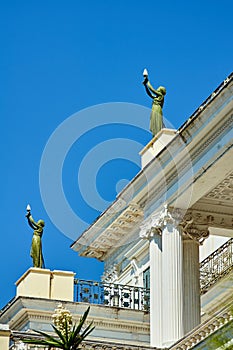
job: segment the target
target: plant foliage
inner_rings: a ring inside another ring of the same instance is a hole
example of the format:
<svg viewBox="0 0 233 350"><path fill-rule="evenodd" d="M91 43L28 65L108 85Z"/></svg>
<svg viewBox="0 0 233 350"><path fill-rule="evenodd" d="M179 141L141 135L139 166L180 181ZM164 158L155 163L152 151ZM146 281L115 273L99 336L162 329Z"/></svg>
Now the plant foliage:
<svg viewBox="0 0 233 350"><path fill-rule="evenodd" d="M88 308L80 319L79 323L74 325L70 328L70 322L65 318L64 323L63 331L60 330L59 327L52 325L53 328L57 336L54 337L44 332L35 330L35 332L43 336L43 339L30 339L22 340L26 343L32 344L41 345L48 347L49 349L54 348L66 350L75 350L80 349L79 347L82 341L92 332L95 327L92 327L93 321L87 327L83 329L84 325L90 309L88 306Z"/></svg>

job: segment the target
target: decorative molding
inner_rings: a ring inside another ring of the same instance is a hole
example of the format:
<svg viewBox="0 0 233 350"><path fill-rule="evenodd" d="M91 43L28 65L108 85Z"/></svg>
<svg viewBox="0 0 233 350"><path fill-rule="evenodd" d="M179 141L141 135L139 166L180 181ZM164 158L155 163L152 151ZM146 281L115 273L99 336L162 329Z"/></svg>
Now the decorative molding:
<svg viewBox="0 0 233 350"><path fill-rule="evenodd" d="M144 345L134 345L122 343L110 342L102 340L100 340L97 338L94 340L87 340L89 341L84 340L80 345L80 349L87 350L148 350L153 349L149 346ZM16 334L12 333L12 339L14 344L11 349L14 350L30 350L30 344L24 344L23 341L24 337L25 339L25 334L21 333ZM47 348L45 347L40 347L41 350L47 350Z"/></svg>
<svg viewBox="0 0 233 350"><path fill-rule="evenodd" d="M112 283L116 281L118 279L119 275L119 265L115 264L111 266L105 271L104 272L102 276L101 280L108 283Z"/></svg>
<svg viewBox="0 0 233 350"><path fill-rule="evenodd" d="M214 212L210 210L209 212L207 206L207 210L203 210L195 209L188 210L184 218L183 222L188 222L193 219L193 224L194 224L200 228L198 229L204 229L211 227L230 229L232 230L233 228L233 219L232 215L228 214Z"/></svg>
<svg viewBox="0 0 233 350"><path fill-rule="evenodd" d="M190 211L189 213L185 215L185 216L180 224L182 228L184 236L184 238L188 238L193 240L197 242L197 243L201 245L204 243L205 239L209 237L209 233L208 226L206 223L199 223L195 220L195 216Z"/></svg>
<svg viewBox="0 0 233 350"><path fill-rule="evenodd" d="M230 201L232 204L233 200L233 172L232 172L218 185L211 191L205 196L205 198L223 201Z"/></svg>
<svg viewBox="0 0 233 350"><path fill-rule="evenodd" d="M169 350L186 350L191 349L199 343L206 339L207 338L212 334L223 327L223 326L228 324L229 322L233 320L232 303L228 308L226 308L214 316L212 316L210 320L199 326L187 336L170 348Z"/></svg>
<svg viewBox="0 0 233 350"><path fill-rule="evenodd" d="M140 238L145 239L150 239L156 234L162 234L162 231L164 227L171 224L171 225L178 226L183 216L183 211L179 209L175 208L170 208L165 204L161 211L159 213L158 211L152 214L140 227Z"/></svg>
<svg viewBox="0 0 233 350"><path fill-rule="evenodd" d="M98 329L120 330L133 333L138 334L138 333L149 334L149 327L150 327L148 322L134 321L130 321L119 319L110 318L108 314L106 317L95 317L93 321L93 325ZM19 317L17 315L13 322L10 323L10 329L19 329L25 327L25 324L32 321L40 323L52 324L53 320L52 316L55 310L50 311L46 311L30 309L25 308L19 312ZM78 323L79 321L80 315L74 314L72 312L74 322ZM132 311L136 312L140 312L144 313L144 311L138 310L126 309L128 312ZM91 315L90 318L86 323L87 325L91 322ZM99 306L101 311L103 311L102 306Z"/></svg>
<svg viewBox="0 0 233 350"><path fill-rule="evenodd" d="M103 261L106 255L108 254L109 250L120 245L125 243L125 239L128 237L129 233L131 233L143 216L143 212L140 206L134 203L131 203L107 228L103 230L103 231L94 241L89 244L86 248L80 255L83 256L94 257L98 259Z"/></svg>
<svg viewBox="0 0 233 350"><path fill-rule="evenodd" d="M213 144L217 138L221 136L221 134L232 128L233 120L233 113L226 118L223 124L218 124L215 130L211 132L211 136L200 141L196 147L192 150L186 151L183 155L183 159L179 161L176 165L175 170L170 171L167 175L165 181L166 179L167 189L173 183L177 180L177 174L179 178L184 174L190 171L196 159L201 158L202 154L213 147ZM153 201L158 200L158 193L162 193L161 198L163 194L161 191L161 186L164 186L164 177L162 182L157 184L150 193L150 199L148 199L148 193L144 196L145 198L140 203L142 207L148 206L149 201ZM200 176L200 171L203 172L203 166L197 173L193 181ZM225 152L225 148L223 146L223 152Z"/></svg>
<svg viewBox="0 0 233 350"><path fill-rule="evenodd" d="M130 263L132 270L132 274L134 281L135 285L139 284L138 283L140 271L141 270L138 265L138 262L136 258L133 258L130 262Z"/></svg>

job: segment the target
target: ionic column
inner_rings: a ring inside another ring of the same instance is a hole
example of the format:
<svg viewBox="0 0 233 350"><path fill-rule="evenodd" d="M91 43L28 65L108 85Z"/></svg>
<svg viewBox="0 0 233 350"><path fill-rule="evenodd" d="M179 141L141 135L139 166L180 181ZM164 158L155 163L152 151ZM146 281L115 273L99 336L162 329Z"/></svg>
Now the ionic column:
<svg viewBox="0 0 233 350"><path fill-rule="evenodd" d="M150 345L153 347L162 347L162 263L161 265L162 257L162 242L160 229L158 225L154 223L150 222L141 227L140 237L146 239L150 240L150 246L149 250L150 258Z"/></svg>
<svg viewBox="0 0 233 350"><path fill-rule="evenodd" d="M167 347L174 343L184 335L183 318L183 254L182 229L178 226L179 222L179 216L178 211L172 213L167 210L166 214L164 216L164 225L162 231L162 246L163 250L162 259L162 281L163 297L162 301L163 313L163 321L162 325L163 331L163 347Z"/></svg>

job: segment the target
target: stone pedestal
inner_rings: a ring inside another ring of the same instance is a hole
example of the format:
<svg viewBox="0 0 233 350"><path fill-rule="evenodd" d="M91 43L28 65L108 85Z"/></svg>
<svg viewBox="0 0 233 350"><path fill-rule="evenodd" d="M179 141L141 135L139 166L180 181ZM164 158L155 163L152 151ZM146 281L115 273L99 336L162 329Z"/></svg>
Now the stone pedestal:
<svg viewBox="0 0 233 350"><path fill-rule="evenodd" d="M10 333L9 326L5 324L0 324L0 349L3 350L9 350Z"/></svg>
<svg viewBox="0 0 233 350"><path fill-rule="evenodd" d="M174 138L176 134L176 130L172 129L168 129L164 128L156 135L154 137L142 150L139 154L140 154L141 158L141 167L143 168L166 146L167 146L170 141Z"/></svg>
<svg viewBox="0 0 233 350"><path fill-rule="evenodd" d="M67 271L59 271L55 270L54 272L53 270L51 277L52 277L51 282L51 292L50 297L51 299L60 300L73 301L74 295L74 277L75 273Z"/></svg>
<svg viewBox="0 0 233 350"><path fill-rule="evenodd" d="M51 271L47 269L34 268L30 268L24 273L16 283L17 288L16 289L16 296L24 296L33 297L46 298L50 298L50 283Z"/></svg>
<svg viewBox="0 0 233 350"><path fill-rule="evenodd" d="M51 271L47 269L33 268L29 268L23 275L16 283L17 288L16 292L16 296L23 296L41 298L60 300L69 301L73 301L74 285L74 277L75 273L67 271Z"/></svg>

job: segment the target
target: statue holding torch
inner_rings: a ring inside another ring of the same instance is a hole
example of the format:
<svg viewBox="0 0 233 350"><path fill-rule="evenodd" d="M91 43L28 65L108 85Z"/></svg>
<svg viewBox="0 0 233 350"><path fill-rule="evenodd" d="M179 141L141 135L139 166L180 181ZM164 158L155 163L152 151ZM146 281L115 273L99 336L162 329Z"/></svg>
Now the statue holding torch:
<svg viewBox="0 0 233 350"><path fill-rule="evenodd" d="M163 127L164 126L163 121L163 114L162 110L164 102L164 97L166 94L166 88L162 86L161 86L156 89L153 88L149 81L148 77L148 73L147 69L144 69L143 73L144 79L143 84L145 87L147 94L153 99L152 108L150 119L150 131L152 132L153 136L154 137Z"/></svg>
<svg viewBox="0 0 233 350"><path fill-rule="evenodd" d="M33 267L42 268L44 268L44 261L42 253L42 243L41 239L43 234L43 229L45 225L44 221L42 220L37 221L39 222L35 222L31 214L31 209L29 204L27 207L27 212L26 216L28 221L29 226L34 230L33 234L31 247L30 254L33 260Z"/></svg>

